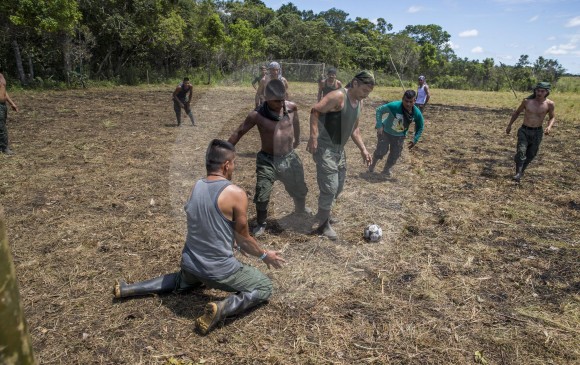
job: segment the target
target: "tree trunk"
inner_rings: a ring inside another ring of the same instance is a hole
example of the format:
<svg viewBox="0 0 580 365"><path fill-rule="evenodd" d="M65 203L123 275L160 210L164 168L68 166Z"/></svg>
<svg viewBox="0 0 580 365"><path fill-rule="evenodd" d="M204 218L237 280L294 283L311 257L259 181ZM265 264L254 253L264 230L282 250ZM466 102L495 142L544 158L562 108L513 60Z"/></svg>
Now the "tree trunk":
<svg viewBox="0 0 580 365"><path fill-rule="evenodd" d="M71 59L71 38L69 34L64 31L61 35L61 42L63 59L63 63L65 79L67 86L70 86L70 75L72 70Z"/></svg>
<svg viewBox="0 0 580 365"><path fill-rule="evenodd" d="M31 365L36 364L33 353L31 343L22 309L14 267L9 247L4 220L4 212L0 206L0 363L8 365Z"/></svg>
<svg viewBox="0 0 580 365"><path fill-rule="evenodd" d="M19 78L21 85L26 85L26 80L23 67L19 44L15 38L12 42L13 47L14 51L17 68Z"/></svg>
<svg viewBox="0 0 580 365"><path fill-rule="evenodd" d="M35 77L34 73L34 69L33 62L31 55L30 54L27 56L29 69L28 81L30 82L34 82Z"/></svg>

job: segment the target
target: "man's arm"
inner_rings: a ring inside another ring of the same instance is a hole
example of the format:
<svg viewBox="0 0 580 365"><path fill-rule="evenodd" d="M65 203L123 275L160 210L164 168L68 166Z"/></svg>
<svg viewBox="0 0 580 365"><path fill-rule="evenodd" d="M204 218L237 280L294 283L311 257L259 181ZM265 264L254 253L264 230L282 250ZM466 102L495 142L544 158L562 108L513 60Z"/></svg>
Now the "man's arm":
<svg viewBox="0 0 580 365"><path fill-rule="evenodd" d="M526 100L525 98L520 105L512 114L512 116L508 125L506 128L506 134L508 134L510 133L512 124L515 122L521 113L522 112L525 110Z"/></svg>
<svg viewBox="0 0 580 365"><path fill-rule="evenodd" d="M419 108L415 106L414 107L414 112L416 113L417 117L415 120L415 130L414 137L413 141L410 141L408 145L409 149L411 149L417 144L421 137L424 127L424 118L421 113Z"/></svg>
<svg viewBox="0 0 580 365"><path fill-rule="evenodd" d="M428 85L425 85L424 90L425 88L426 97L424 105L425 105L429 102L430 98L430 90Z"/></svg>
<svg viewBox="0 0 580 365"><path fill-rule="evenodd" d="M285 260L281 257L277 251L267 250L262 249L255 239L249 233L247 214L248 202L247 196L244 190L239 187L234 185L229 185L222 193L218 199L218 205L227 218L231 214L234 224L234 229L236 242L240 249L242 251L249 255L261 258L268 267L281 268Z"/></svg>
<svg viewBox="0 0 580 365"><path fill-rule="evenodd" d="M313 154L317 151L317 141L319 133L318 128L318 121L320 114L324 114L329 112L341 110L344 98L344 94L342 92L334 91L328 94L312 107L310 115L310 135L307 147L307 151Z"/></svg>
<svg viewBox="0 0 580 365"><path fill-rule="evenodd" d="M177 94L181 92L181 87L179 86L177 86L172 95L172 99L175 101L177 101L179 105L183 108L184 108L184 106L180 99L177 96Z"/></svg>
<svg viewBox="0 0 580 365"><path fill-rule="evenodd" d="M555 122L555 104L552 100L549 104L548 109L549 107L548 112L549 118L548 125L544 132L545 135L549 135L551 129Z"/></svg>
<svg viewBox="0 0 580 365"><path fill-rule="evenodd" d="M17 106L12 100L9 96L7 92L5 93L6 97L6 100L14 111L16 112L20 111L19 110Z"/></svg>
<svg viewBox="0 0 580 365"><path fill-rule="evenodd" d="M262 102L264 98L264 94L265 88L267 81L265 75L259 82L257 91L256 92L256 96L257 94L260 102L260 103Z"/></svg>
<svg viewBox="0 0 580 365"><path fill-rule="evenodd" d="M191 103L191 101L193 93L193 87L190 87L189 91L188 92L188 98L187 102L190 103Z"/></svg>
<svg viewBox="0 0 580 365"><path fill-rule="evenodd" d="M322 94L323 90L322 91L323 86L322 86L324 81L322 81L318 83L318 88L317 103L318 101L319 103L322 98Z"/></svg>
<svg viewBox="0 0 580 365"><path fill-rule="evenodd" d="M390 110L387 105L388 104L384 104L376 108L375 115L376 120L375 127L377 134L378 135L382 135L384 129L383 120L382 116L386 113L384 112L390 112Z"/></svg>
<svg viewBox="0 0 580 365"><path fill-rule="evenodd" d="M231 135L227 141L235 145L236 145L242 137L244 135L251 129L256 125L257 116L257 112L253 111L248 114L245 120Z"/></svg>
<svg viewBox="0 0 580 365"><path fill-rule="evenodd" d="M370 154L367 150L362 139L359 126L359 118L355 123L354 129L351 135L351 137L354 142L359 149L361 153L363 160L366 164L368 167L372 162L372 158Z"/></svg>

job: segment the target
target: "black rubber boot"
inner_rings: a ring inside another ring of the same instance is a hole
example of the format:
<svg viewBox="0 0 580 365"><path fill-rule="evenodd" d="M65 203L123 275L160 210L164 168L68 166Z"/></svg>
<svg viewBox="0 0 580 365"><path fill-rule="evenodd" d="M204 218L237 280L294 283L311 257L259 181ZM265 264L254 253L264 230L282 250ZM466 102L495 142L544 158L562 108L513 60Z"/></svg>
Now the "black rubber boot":
<svg viewBox="0 0 580 365"><path fill-rule="evenodd" d="M304 198L302 199L294 199L294 207L295 205L294 213L299 214L312 214L312 210L310 208L306 207L306 199Z"/></svg>
<svg viewBox="0 0 580 365"><path fill-rule="evenodd" d="M128 284L123 280L118 281L115 286L113 292L115 298L122 298L152 294L156 294L172 292L176 289L177 278L180 276L179 272L168 274L156 278L139 282L132 284Z"/></svg>
<svg viewBox="0 0 580 365"><path fill-rule="evenodd" d="M268 211L266 210L257 210L257 226L253 229L252 233L253 233L255 237L257 237L264 234L265 232L266 224L266 220L268 215Z"/></svg>
<svg viewBox="0 0 580 365"><path fill-rule="evenodd" d="M330 210L319 209L317 215L317 219L320 223L319 227L315 231L315 233L321 234L325 236L331 240L336 240L338 237L336 233L333 229L331 225Z"/></svg>
<svg viewBox="0 0 580 365"><path fill-rule="evenodd" d="M229 316L233 316L243 312L252 307L253 307L264 301L256 298L257 291L253 291L251 292L244 292L232 295L221 301L217 302L211 302L205 305L204 314L196 319L195 323L198 330L202 335L206 335L208 333L222 320Z"/></svg>
<svg viewBox="0 0 580 365"><path fill-rule="evenodd" d="M524 164L522 164L518 163L517 165L516 163L516 173L513 178L516 182L520 182L521 178L523 177L524 171Z"/></svg>

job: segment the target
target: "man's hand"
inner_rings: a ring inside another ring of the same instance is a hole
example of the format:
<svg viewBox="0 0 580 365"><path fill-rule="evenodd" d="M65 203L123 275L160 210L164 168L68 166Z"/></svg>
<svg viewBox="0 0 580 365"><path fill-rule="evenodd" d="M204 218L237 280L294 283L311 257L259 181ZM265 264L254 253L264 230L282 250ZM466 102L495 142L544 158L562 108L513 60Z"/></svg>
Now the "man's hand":
<svg viewBox="0 0 580 365"><path fill-rule="evenodd" d="M544 132L545 135L549 135L551 130L551 127L547 127Z"/></svg>
<svg viewBox="0 0 580 365"><path fill-rule="evenodd" d="M511 124L507 126L506 129L506 134L510 135L509 134L511 130Z"/></svg>
<svg viewBox="0 0 580 365"><path fill-rule="evenodd" d="M383 133L383 128L381 127L382 128L378 128L376 129L377 137L381 136Z"/></svg>
<svg viewBox="0 0 580 365"><path fill-rule="evenodd" d="M307 145L306 150L312 154L315 154L317 150L317 139L310 137Z"/></svg>
<svg viewBox="0 0 580 365"><path fill-rule="evenodd" d="M298 139L299 140L295 140L293 146L294 150L295 149L300 145L300 140Z"/></svg>
<svg viewBox="0 0 580 365"><path fill-rule="evenodd" d="M365 149L362 152L361 150L361 155L363 159L363 161L366 165L367 167L371 165L372 161L372 157L370 153Z"/></svg>
<svg viewBox="0 0 580 365"><path fill-rule="evenodd" d="M411 140L408 144L408 146L409 150L413 149L415 147L416 143L412 141Z"/></svg>
<svg viewBox="0 0 580 365"><path fill-rule="evenodd" d="M278 269L282 268L282 264L286 262L280 255L279 257L279 252L277 251L266 251L266 256L263 260L263 261L267 266L269 269L271 265L272 266L277 269Z"/></svg>

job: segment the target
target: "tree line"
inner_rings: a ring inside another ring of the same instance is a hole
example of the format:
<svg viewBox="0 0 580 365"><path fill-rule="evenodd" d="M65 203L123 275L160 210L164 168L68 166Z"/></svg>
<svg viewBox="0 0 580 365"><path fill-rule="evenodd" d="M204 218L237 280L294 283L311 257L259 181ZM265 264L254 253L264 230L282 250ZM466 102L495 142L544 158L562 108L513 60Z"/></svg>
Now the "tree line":
<svg viewBox="0 0 580 365"><path fill-rule="evenodd" d="M432 85L442 88L496 90L511 88L522 91L528 90L539 80L555 83L567 72L556 60L540 57L534 61L522 54L515 66L505 66L489 57L481 61L458 57L449 45L451 35L436 24L406 26L403 31L393 32L393 25L382 17L373 22L365 18L349 19L349 14L335 7L315 14L312 10L299 10L291 1L274 11L259 0L4 0L0 5L0 65L24 86L83 85L91 80L128 84L159 82L186 74L197 75L197 82L211 82L247 65L270 60L298 59L332 65L344 70L370 69L383 76L384 83L398 85L398 78L414 80L419 74L426 75Z"/></svg>

